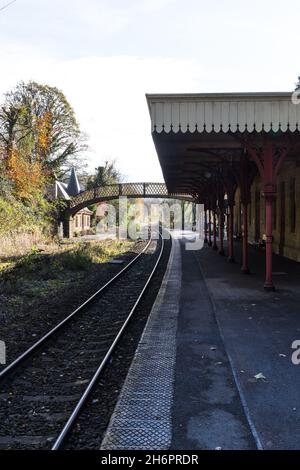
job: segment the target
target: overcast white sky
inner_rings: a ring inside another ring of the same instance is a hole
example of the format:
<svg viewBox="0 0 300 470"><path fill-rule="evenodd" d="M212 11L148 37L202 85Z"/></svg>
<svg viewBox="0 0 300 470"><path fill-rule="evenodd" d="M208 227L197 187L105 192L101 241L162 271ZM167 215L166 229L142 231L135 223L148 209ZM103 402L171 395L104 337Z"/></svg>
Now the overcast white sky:
<svg viewBox="0 0 300 470"><path fill-rule="evenodd" d="M82 128L89 136L90 150L88 159L91 170L108 159L116 158L118 166L128 181L157 181L162 179L150 132L150 123L145 94L153 92L220 92L243 91L291 91L300 73L299 47L300 23L300 0L254 0L250 1L232 0L100 0L18 0L0 13L0 95L11 88L20 80L36 80L61 88L74 108ZM0 7L9 1L0 0Z"/></svg>

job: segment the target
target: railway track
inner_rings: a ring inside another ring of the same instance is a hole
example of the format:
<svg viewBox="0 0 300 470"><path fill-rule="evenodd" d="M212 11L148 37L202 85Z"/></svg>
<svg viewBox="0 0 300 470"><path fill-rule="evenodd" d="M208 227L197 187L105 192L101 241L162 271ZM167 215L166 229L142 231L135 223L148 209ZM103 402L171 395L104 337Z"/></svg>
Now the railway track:
<svg viewBox="0 0 300 470"><path fill-rule="evenodd" d="M51 449L56 450L62 447L73 428L100 377L111 359L113 353L144 296L158 268L164 249L164 241L161 235L158 241L151 239L143 251L136 256L129 264L70 315L20 356L0 373L0 449Z"/></svg>

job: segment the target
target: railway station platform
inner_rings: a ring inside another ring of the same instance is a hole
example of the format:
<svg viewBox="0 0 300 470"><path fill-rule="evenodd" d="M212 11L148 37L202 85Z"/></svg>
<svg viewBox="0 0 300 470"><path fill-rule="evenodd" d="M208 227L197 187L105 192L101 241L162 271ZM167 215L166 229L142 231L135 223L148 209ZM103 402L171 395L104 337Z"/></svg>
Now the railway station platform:
<svg viewBox="0 0 300 470"><path fill-rule="evenodd" d="M274 255L273 269L277 290L273 292L262 291L262 280L264 276L264 251L254 247L250 249L250 275L242 275L239 261L231 265L225 258L206 246L200 251L186 251L185 242L192 235L188 233L182 241L175 234L168 268L158 297L154 305L102 444L101 449L115 450L144 449L148 450L249 449L298 449L300 439L300 408L299 401L300 379L300 366L292 363L292 343L300 338L300 269L298 263ZM236 242L235 250L238 261L241 246Z"/></svg>

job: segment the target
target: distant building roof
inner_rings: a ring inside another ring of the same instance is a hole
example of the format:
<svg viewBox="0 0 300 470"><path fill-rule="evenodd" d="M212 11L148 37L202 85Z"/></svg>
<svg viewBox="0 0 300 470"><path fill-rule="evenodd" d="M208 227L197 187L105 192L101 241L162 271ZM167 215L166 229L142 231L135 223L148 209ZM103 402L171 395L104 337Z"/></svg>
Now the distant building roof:
<svg viewBox="0 0 300 470"><path fill-rule="evenodd" d="M81 191L81 189L78 178L77 173L74 167L73 167L71 171L71 173L67 188L67 192L69 196L74 196L78 195Z"/></svg>
<svg viewBox="0 0 300 470"><path fill-rule="evenodd" d="M66 185L59 181L56 181L56 192L55 197L58 198L62 198L66 200L70 200L70 196L68 194L66 189Z"/></svg>
<svg viewBox="0 0 300 470"><path fill-rule="evenodd" d="M81 209L74 215L82 214L91 215L93 214L93 211L92 211L86 207Z"/></svg>

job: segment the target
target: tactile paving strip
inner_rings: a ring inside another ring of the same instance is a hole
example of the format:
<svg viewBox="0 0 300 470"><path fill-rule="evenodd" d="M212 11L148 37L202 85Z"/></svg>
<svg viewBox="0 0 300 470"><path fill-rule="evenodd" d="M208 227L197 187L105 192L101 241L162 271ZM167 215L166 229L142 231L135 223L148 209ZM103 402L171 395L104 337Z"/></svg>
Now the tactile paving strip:
<svg viewBox="0 0 300 470"><path fill-rule="evenodd" d="M177 320L179 308L179 299L181 283L181 254L178 240L173 239L171 254L166 273L160 290L151 312L143 334L139 344L106 433L101 446L101 450L165 450L169 448L172 436L171 429L171 410L173 395L174 374L176 355L176 342Z"/></svg>

